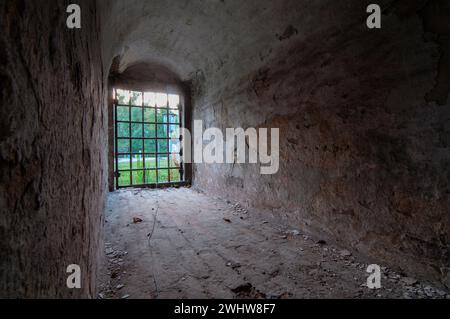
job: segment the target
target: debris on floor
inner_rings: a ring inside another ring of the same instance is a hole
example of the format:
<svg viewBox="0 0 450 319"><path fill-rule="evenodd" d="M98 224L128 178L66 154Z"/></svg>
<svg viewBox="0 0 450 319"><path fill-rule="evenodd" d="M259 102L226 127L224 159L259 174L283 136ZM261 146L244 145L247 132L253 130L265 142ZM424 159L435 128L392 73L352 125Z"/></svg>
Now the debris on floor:
<svg viewBox="0 0 450 319"><path fill-rule="evenodd" d="M235 298L240 299L266 299L266 294L263 293L258 290L254 287L253 287L251 283L247 283L240 285L237 287L230 290L235 294Z"/></svg>
<svg viewBox="0 0 450 319"><path fill-rule="evenodd" d="M407 286L414 286L417 282L417 280L413 278L407 277L405 277L401 279L401 282L405 284Z"/></svg>
<svg viewBox="0 0 450 319"><path fill-rule="evenodd" d="M142 298L181 298L185 299L220 298L282 299L287 298L434 298L444 299L450 296L449 291L398 273L386 267L382 267L382 288L372 290L367 287L367 267L374 262L358 255L355 251L336 246L322 239L304 234L299 230L259 218L257 210L247 215L241 206L209 197L192 189L180 188L161 191L153 190L142 190L137 197L130 189L110 194L108 202L105 251L106 259L100 280L100 299ZM154 208L158 200L158 219L146 227L123 227L131 220L140 216L140 220L154 220ZM239 214L247 219L230 218L228 214ZM150 246L148 234L152 234Z"/></svg>
<svg viewBox="0 0 450 319"><path fill-rule="evenodd" d="M119 250L113 248L112 243L105 243L106 264L106 268L102 277L105 278L99 287L101 291L98 296L99 299L108 299L113 298L117 295L117 291L122 289L126 286L120 283L122 276L127 272L122 270L124 263L124 259L128 254L128 252Z"/></svg>
<svg viewBox="0 0 450 319"><path fill-rule="evenodd" d="M226 266L232 268L232 269L236 269L241 267L241 264L237 263L232 263L230 262L226 264Z"/></svg>
<svg viewBox="0 0 450 319"><path fill-rule="evenodd" d="M352 255L352 253L350 251L346 250L342 250L341 252L340 250L340 255L343 257L348 257Z"/></svg>
<svg viewBox="0 0 450 319"><path fill-rule="evenodd" d="M302 233L298 230L291 230L286 233L289 235L294 236L298 236Z"/></svg>

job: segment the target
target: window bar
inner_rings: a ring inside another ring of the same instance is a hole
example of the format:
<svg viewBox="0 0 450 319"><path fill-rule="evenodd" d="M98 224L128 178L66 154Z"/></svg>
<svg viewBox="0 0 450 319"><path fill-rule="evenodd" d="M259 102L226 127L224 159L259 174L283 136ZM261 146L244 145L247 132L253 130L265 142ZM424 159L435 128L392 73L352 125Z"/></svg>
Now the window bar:
<svg viewBox="0 0 450 319"><path fill-rule="evenodd" d="M159 124L155 124L155 137L156 155L156 159L155 157L156 165L156 187L158 187L159 181L159 152L158 133L158 125ZM154 107L155 115L155 122L157 123L158 121L158 112L156 96L155 94L155 109Z"/></svg>
<svg viewBox="0 0 450 319"><path fill-rule="evenodd" d="M157 138L149 138L137 137L133 137L133 139L147 140L150 139L155 139ZM171 138L165 137L160 137L157 139L161 140L166 140ZM122 138L118 138L121 139L130 139L127 137L120 137Z"/></svg>
<svg viewBox="0 0 450 319"><path fill-rule="evenodd" d="M156 171L156 168L148 168L149 171ZM131 171L138 172L136 171L140 171L143 169L132 169ZM177 169L180 167L170 167L170 169ZM129 171L128 169L127 171Z"/></svg>
<svg viewBox="0 0 450 319"><path fill-rule="evenodd" d="M130 168L132 171L133 167L133 157L132 146L133 148L132 141L132 126L130 123L129 128L129 141L130 159ZM128 110L129 108L129 121L131 121L132 117L131 118L132 111L131 113L132 108L131 105L131 91L129 94L129 102L128 100L129 105ZM129 179L130 186L133 186L133 175L131 170L130 173L130 181Z"/></svg>
<svg viewBox="0 0 450 319"><path fill-rule="evenodd" d="M171 180L170 159L171 152L170 151L170 126L168 123L170 122L169 117L170 119L169 100L169 93L166 87L166 98L167 96L166 103L167 111L166 115L167 129L167 134L166 134L169 139L167 139L167 156L168 176L168 181L170 184Z"/></svg>
<svg viewBox="0 0 450 319"><path fill-rule="evenodd" d="M143 140L142 145L142 153L141 151L143 162L143 183L144 185L147 184L146 177L146 166L145 151L145 140ZM144 109L144 93L142 90L142 136L145 137L144 118L145 114Z"/></svg>
<svg viewBox="0 0 450 319"><path fill-rule="evenodd" d="M113 119L115 122L115 150L116 156L115 160L116 166L115 173L116 187L118 188L120 187L119 183L120 177L119 164L118 155L119 151L118 146L118 124L117 120L118 108L117 93L117 89L114 89L114 93L113 104L114 110Z"/></svg>
<svg viewBox="0 0 450 319"><path fill-rule="evenodd" d="M180 181L183 181L184 179L184 169L183 154L184 150L183 143L183 139L181 133L181 128L183 127L182 125L184 121L184 117L183 116L183 121L181 117L182 113L184 116L184 112L182 112L181 95L180 98L179 103L177 107L178 107L179 121L178 119L179 125L179 133L180 151L179 149L180 160L179 165L180 165L179 169L180 177Z"/></svg>
<svg viewBox="0 0 450 319"><path fill-rule="evenodd" d="M153 122L145 122L144 120L144 124L167 124L176 125L180 123L170 122L157 122L159 123ZM118 123L135 124L140 124L143 122L131 121L127 121L119 120Z"/></svg>

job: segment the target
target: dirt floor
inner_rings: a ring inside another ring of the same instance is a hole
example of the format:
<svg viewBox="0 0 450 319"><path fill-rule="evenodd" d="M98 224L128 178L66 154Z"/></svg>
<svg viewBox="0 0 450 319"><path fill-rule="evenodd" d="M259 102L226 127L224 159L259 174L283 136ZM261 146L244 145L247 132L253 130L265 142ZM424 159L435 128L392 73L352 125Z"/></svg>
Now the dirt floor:
<svg viewBox="0 0 450 319"><path fill-rule="evenodd" d="M333 246L317 238L312 238L295 229L290 229L262 219L257 213L244 209L240 205L211 197L188 188L159 190L122 190L109 195L105 232L105 247L106 259L101 273L99 298L128 298L132 299L155 298L261 298L269 299L288 298L449 298L449 293L408 277L404 277L382 266L382 288L377 290L368 289L366 283L369 275L366 271L368 265L363 258L355 257L350 251Z"/></svg>

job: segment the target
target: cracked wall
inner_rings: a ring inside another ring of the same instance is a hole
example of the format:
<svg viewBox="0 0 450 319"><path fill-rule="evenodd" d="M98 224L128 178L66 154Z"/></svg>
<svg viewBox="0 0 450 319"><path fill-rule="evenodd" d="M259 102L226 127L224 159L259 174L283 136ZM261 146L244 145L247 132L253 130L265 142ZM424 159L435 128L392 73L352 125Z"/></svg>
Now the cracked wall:
<svg viewBox="0 0 450 319"><path fill-rule="evenodd" d="M97 264L101 251L100 239L106 183L106 113L103 105L102 62L100 56L99 25L94 1L78 1L83 8L82 30L70 30L66 28L66 1L22 1L2 1L0 5L0 24L2 32L0 36L0 101L1 105L0 164L1 168L0 199L0 297L19 298L95 297ZM71 264L81 265L82 289L69 290L66 286L66 267Z"/></svg>

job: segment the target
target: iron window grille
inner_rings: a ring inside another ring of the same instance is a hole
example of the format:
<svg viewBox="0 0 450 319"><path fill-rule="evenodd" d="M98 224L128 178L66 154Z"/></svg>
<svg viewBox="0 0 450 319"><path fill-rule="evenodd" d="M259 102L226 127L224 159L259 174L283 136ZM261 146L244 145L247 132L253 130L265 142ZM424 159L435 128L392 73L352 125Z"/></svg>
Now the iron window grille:
<svg viewBox="0 0 450 319"><path fill-rule="evenodd" d="M114 88L115 158L115 178L116 188L135 187L158 187L175 185L184 183L184 164L181 160L182 148L180 131L182 127L183 115L180 95L163 93L136 91L126 91Z"/></svg>

